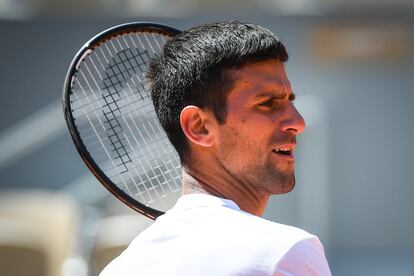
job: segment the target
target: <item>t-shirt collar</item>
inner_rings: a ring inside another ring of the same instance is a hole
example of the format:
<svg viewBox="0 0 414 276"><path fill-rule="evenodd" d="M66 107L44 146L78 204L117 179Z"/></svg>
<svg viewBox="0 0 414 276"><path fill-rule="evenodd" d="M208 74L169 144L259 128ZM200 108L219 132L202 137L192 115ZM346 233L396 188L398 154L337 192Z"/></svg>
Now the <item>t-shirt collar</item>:
<svg viewBox="0 0 414 276"><path fill-rule="evenodd" d="M175 205L171 210L182 210L210 206L224 206L236 210L240 210L239 206L235 202L231 200L218 197L207 194L185 194L180 197Z"/></svg>

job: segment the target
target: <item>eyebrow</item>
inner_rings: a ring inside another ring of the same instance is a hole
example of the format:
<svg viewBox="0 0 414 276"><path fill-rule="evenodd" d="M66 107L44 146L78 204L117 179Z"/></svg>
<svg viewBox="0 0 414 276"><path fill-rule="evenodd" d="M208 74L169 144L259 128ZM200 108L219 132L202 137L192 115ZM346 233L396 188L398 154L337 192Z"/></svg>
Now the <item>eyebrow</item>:
<svg viewBox="0 0 414 276"><path fill-rule="evenodd" d="M284 91L280 92L264 92L257 95L256 96L255 98L258 99L262 98L279 99L283 99L287 97L288 95L288 99L292 101L294 101L296 98L296 94L293 92L289 93L289 97L288 94L288 93Z"/></svg>

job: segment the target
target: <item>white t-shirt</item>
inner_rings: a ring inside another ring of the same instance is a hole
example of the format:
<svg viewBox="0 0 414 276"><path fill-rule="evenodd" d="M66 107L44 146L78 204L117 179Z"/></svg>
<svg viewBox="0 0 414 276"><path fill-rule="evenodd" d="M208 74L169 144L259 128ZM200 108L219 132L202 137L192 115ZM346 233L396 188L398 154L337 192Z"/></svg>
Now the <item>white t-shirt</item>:
<svg viewBox="0 0 414 276"><path fill-rule="evenodd" d="M127 249L104 269L100 276L165 275L187 275L196 276L210 275L214 276L231 275L331 275L322 245L317 237L297 228L272 222L242 211L233 201L203 194L189 194L181 197L175 206L164 215L158 218L153 224L134 239Z"/></svg>

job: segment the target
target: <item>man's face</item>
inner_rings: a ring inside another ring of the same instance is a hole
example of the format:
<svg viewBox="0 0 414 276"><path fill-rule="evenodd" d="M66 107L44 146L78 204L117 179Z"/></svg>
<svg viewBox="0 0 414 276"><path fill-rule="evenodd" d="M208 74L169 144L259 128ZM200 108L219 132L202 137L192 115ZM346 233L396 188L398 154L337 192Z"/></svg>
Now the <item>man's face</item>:
<svg viewBox="0 0 414 276"><path fill-rule="evenodd" d="M234 82L227 99L227 115L225 124L219 125L216 146L216 160L225 172L236 178L237 182L260 193L280 194L290 192L293 188L295 183L294 168L294 150L296 142L296 135L302 132L305 127L305 122L293 104L294 95L287 77L283 63L274 59L249 64L230 72Z"/></svg>

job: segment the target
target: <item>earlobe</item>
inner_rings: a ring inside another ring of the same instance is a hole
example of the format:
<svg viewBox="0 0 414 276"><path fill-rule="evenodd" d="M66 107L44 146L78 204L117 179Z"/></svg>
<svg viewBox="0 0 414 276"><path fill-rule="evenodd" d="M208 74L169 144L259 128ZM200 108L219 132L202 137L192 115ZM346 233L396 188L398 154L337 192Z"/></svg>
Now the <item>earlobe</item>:
<svg viewBox="0 0 414 276"><path fill-rule="evenodd" d="M203 147L209 147L213 145L214 140L211 134L209 115L197 106L190 105L185 107L181 112L180 117L180 121L181 127L186 137L193 143Z"/></svg>

